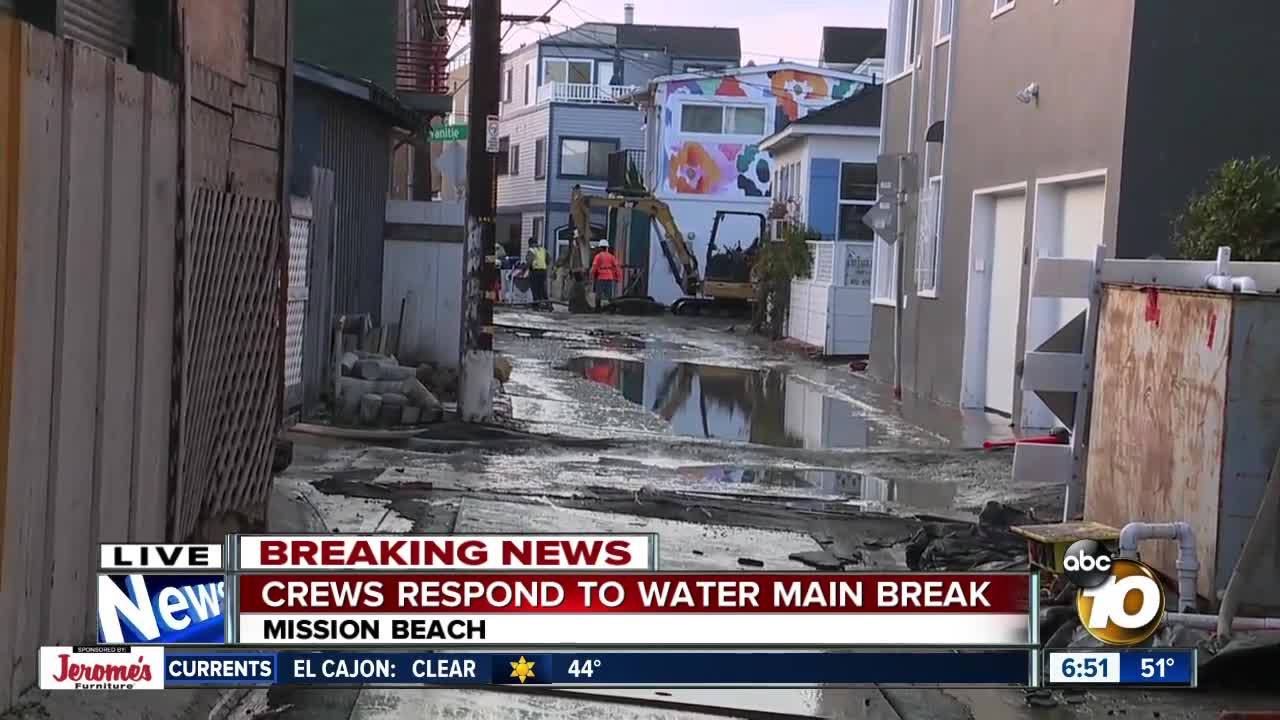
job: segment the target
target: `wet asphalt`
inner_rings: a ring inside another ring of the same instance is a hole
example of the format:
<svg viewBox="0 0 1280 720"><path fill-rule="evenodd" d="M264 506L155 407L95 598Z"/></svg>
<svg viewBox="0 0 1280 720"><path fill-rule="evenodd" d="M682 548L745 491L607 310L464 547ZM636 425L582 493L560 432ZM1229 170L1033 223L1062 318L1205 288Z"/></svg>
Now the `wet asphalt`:
<svg viewBox="0 0 1280 720"><path fill-rule="evenodd" d="M497 346L515 367L499 404L511 412L500 431L442 425L412 441L378 445L296 435L295 462L276 482L271 525L280 532L658 532L662 539L661 566L668 569L807 569L826 563L827 569L904 568L903 544L919 529L922 517L969 519L990 499L1014 502L1050 517L1061 504L1060 488L1042 485L1014 486L1009 482L1011 453L981 451L982 439L1008 437L1007 420L916 403L896 404L884 388L840 362L819 362L749 335L742 321L554 314L526 311L499 312ZM1029 708L1021 690L807 689L534 692L443 689L389 690L283 689L245 693L229 718L343 720L609 718L664 720L710 718L861 718L883 720L939 718L1215 717L1218 705L1169 695L1091 694L1078 703L1057 697L1054 708Z"/></svg>

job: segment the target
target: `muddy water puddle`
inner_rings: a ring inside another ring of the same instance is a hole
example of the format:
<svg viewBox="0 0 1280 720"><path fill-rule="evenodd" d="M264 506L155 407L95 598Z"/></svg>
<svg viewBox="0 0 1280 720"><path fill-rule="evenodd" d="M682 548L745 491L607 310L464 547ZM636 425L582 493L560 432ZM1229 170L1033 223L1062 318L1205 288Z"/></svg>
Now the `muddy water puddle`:
<svg viewBox="0 0 1280 720"><path fill-rule="evenodd" d="M564 369L617 390L625 399L663 418L677 435L742 442L785 448L826 449L865 448L884 444L891 437L884 427L858 407L780 369L748 369L656 359L639 360L581 355L569 361Z"/></svg>

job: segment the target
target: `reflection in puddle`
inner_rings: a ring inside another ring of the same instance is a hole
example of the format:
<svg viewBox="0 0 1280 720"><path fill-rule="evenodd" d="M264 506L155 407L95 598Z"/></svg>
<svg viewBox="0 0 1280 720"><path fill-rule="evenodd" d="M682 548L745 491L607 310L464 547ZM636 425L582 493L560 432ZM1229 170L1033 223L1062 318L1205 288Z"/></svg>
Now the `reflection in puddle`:
<svg viewBox="0 0 1280 720"><path fill-rule="evenodd" d="M627 400L650 410L668 422L675 433L687 436L754 443L779 447L816 449L829 448L858 448L876 444L876 428L852 405L780 370L755 370L650 359L643 361L593 357L576 357L569 362L567 368L592 380L618 389Z"/></svg>
<svg viewBox="0 0 1280 720"><path fill-rule="evenodd" d="M956 495L956 485L942 482L886 480L856 472L833 469L799 469L768 467L746 467L704 466L681 468L677 475L693 482L730 485L735 484L784 489L794 489L841 496L853 500L868 503L870 507L894 505L922 508L950 508Z"/></svg>

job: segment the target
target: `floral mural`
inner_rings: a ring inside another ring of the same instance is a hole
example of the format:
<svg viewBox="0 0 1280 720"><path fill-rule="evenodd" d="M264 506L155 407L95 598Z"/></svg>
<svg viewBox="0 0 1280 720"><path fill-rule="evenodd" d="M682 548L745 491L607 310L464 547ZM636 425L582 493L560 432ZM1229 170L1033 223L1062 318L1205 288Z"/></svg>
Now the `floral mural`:
<svg viewBox="0 0 1280 720"><path fill-rule="evenodd" d="M750 142L715 143L705 136L687 137L679 129L679 107L685 102L715 104L714 98L772 100L773 116L771 132L775 132L808 113L856 94L864 86L858 82L794 68L784 68L734 76L712 77L675 81L666 85L662 120L666 162L659 165L662 179L670 193L743 199L770 197L773 173L772 157L757 146L763 135ZM743 136L729 136L741 141Z"/></svg>

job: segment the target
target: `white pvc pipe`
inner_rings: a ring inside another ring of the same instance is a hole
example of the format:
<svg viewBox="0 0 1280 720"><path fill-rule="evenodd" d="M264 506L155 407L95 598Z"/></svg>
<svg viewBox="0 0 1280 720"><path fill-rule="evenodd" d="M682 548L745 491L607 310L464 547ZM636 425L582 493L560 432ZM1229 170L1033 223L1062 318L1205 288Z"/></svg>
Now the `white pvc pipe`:
<svg viewBox="0 0 1280 720"><path fill-rule="evenodd" d="M1193 528L1187 522L1161 523L1130 522L1121 530L1119 542L1119 551L1122 558L1134 560L1138 559L1138 543L1143 540L1152 539L1160 539L1179 540L1179 550L1176 563L1178 575L1179 609L1183 610L1196 608L1197 602L1197 594L1196 589L1199 566L1196 554L1196 541Z"/></svg>
<svg viewBox="0 0 1280 720"><path fill-rule="evenodd" d="M1217 630L1219 625L1219 616L1215 615L1188 613L1168 613L1165 618L1168 622L1201 629ZM1232 630L1243 631L1280 631L1280 618L1274 617L1252 618L1237 617L1232 619L1230 626Z"/></svg>
<svg viewBox="0 0 1280 720"><path fill-rule="evenodd" d="M1253 278L1245 276L1239 277L1233 277L1230 273L1231 248L1224 246L1219 248L1215 264L1215 272L1205 278L1205 286L1220 291L1248 294L1257 294L1257 285Z"/></svg>

